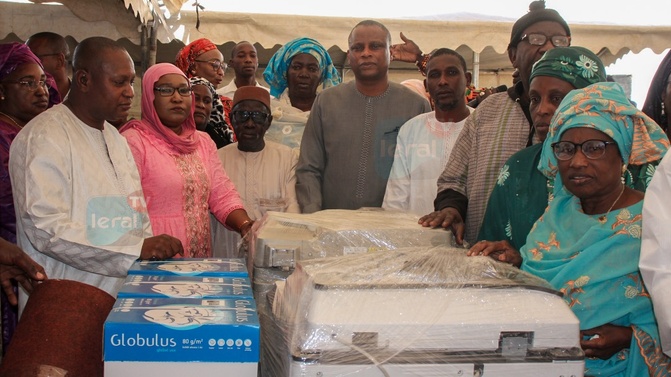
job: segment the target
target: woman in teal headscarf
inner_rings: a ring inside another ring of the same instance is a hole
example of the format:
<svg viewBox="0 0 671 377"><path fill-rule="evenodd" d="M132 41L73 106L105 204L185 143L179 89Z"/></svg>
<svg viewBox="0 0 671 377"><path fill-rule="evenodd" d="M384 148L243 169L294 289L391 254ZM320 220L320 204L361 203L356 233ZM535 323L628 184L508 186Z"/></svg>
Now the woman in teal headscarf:
<svg viewBox="0 0 671 377"><path fill-rule="evenodd" d="M266 138L293 147L298 147L311 108L316 97L319 84L323 89L340 84L341 79L327 50L316 40L309 38L298 38L287 43L278 50L271 58L263 74L266 83L270 86L271 102L271 109L273 117L273 124L266 134Z"/></svg>
<svg viewBox="0 0 671 377"><path fill-rule="evenodd" d="M468 255L489 255L501 261L521 265L522 269L547 280L561 293L580 321L582 339L581 344L586 356L586 376L671 376L670 359L662 353L651 301L642 281L638 267L641 239L641 218L643 194L624 185L622 175L628 164L640 165L661 159L669 148L669 141L660 127L632 105L619 85L614 83L598 83L582 89L571 91L563 100L552 119L548 136L544 143L538 168L546 176L554 180L553 198L545 212L535 224L521 250L470 250Z"/></svg>
<svg viewBox="0 0 671 377"><path fill-rule="evenodd" d="M311 56L315 59L318 70L318 76L317 86L320 82L323 89L339 84L341 80L337 70L333 64L331 57L325 48L317 41L311 38L298 38L288 42L279 49L271 58L263 74L265 80L270 87L270 94L276 98L280 98L289 85L288 72L292 69L291 64L294 59L297 55L306 54ZM315 91L312 95L316 95L316 85Z"/></svg>

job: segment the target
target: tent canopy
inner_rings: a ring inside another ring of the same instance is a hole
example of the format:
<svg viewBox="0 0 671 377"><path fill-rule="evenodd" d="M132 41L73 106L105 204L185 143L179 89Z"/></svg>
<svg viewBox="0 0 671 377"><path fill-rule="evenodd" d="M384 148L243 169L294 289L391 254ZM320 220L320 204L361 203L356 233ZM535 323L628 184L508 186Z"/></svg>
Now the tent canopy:
<svg viewBox="0 0 671 377"><path fill-rule="evenodd" d="M255 43L259 52L260 66L264 66L275 51L285 42L298 37L311 36L328 48L337 66L346 67L347 37L352 27L362 19L355 18L213 12L200 12L200 27L196 30L196 12L191 10L176 11L187 0L162 0L166 8L152 19L152 12L158 4L156 0L61 0L64 5L0 3L0 39L6 41L14 39L24 40L34 33L49 30L69 37L76 42L93 35L101 35L122 41L136 61L142 61L141 46L143 42L142 25L154 25L159 43L155 61L173 61L177 52L184 44L199 38L208 38L218 45L225 57L229 56L235 43L245 40ZM399 35L401 31L427 52L440 47L454 48L465 57L470 70L474 68L474 58L479 58L479 72L511 72L512 68L506 52L513 21L440 20L380 19L390 31L394 42L400 42ZM637 53L647 47L659 54L671 45L671 26L639 26L572 24L572 44L585 47L597 53L607 65L630 51ZM411 64L393 62L391 69L415 69ZM37 3L45 0L30 0Z"/></svg>

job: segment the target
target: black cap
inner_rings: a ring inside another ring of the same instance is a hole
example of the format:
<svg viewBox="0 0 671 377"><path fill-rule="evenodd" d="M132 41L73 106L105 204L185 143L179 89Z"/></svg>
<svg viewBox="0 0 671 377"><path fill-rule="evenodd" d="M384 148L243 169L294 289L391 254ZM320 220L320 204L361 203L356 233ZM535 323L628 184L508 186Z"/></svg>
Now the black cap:
<svg viewBox="0 0 671 377"><path fill-rule="evenodd" d="M571 35L569 26L557 11L553 9L545 9L545 0L540 0L534 1L529 5L529 12L516 21L512 29L510 42L508 48L509 49L517 46L523 36L524 30L535 23L543 21L553 21L559 23L565 30L568 36Z"/></svg>

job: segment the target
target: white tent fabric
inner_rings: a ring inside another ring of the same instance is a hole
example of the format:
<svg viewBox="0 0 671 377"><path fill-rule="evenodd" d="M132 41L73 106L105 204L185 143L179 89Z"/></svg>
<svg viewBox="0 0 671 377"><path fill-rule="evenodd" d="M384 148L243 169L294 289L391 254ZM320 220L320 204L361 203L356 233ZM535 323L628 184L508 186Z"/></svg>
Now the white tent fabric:
<svg viewBox="0 0 671 377"><path fill-rule="evenodd" d="M93 35L103 35L115 40L126 38L133 43L139 44L141 35L138 29L140 22L132 12L114 2L78 0L85 6L79 8L77 0L71 2L72 9L62 5L26 4L4 2L0 3L0 39L5 39L11 33L15 34L20 40L25 40L34 33L45 31L52 31L65 36L70 36L78 41Z"/></svg>
<svg viewBox="0 0 671 377"><path fill-rule="evenodd" d="M326 46L338 46L342 51L347 51L347 37L352 27L362 19L355 18L229 13L201 13L201 27L196 31L194 14L190 12L183 12L179 21L184 31L182 39L185 43L197 38L206 37L220 45L228 41L253 40L264 46L270 46L309 34ZM380 19L390 31L396 41L401 31L426 51L441 47L456 49L463 45L475 52L482 53L489 47L495 52L501 54L505 53L510 37L513 22L413 20L407 19ZM636 53L645 48L650 48L656 53L660 53L671 46L671 27L571 24L573 44L582 46L608 57L619 56L630 51Z"/></svg>
<svg viewBox="0 0 671 377"><path fill-rule="evenodd" d="M104 20L109 20L111 15L107 11L119 8L117 1L103 0L57 0L57 2L66 6L79 17L87 21ZM160 12L160 7L158 0L118 0L123 2L126 9L131 9L135 15L143 23L151 21L155 18L154 15ZM162 0L162 4L170 15L175 15L179 13L186 0ZM53 3L55 0L29 0L35 4L47 3Z"/></svg>
<svg viewBox="0 0 671 377"><path fill-rule="evenodd" d="M178 15L183 5L186 0L161 0L161 4L158 0L57 0L79 18L83 20L92 22L109 21L116 23L119 19L126 27L129 22L136 25L140 23L144 25L151 24L162 26L162 33L167 40L174 39L167 26L167 19L173 16ZM36 4L49 3L53 3L53 0L28 0ZM123 13L131 14L135 17L129 17ZM132 29L127 33L132 34Z"/></svg>
<svg viewBox="0 0 671 377"><path fill-rule="evenodd" d="M331 50L347 51L347 37L352 27L362 19L353 18L211 12L200 12L200 28L196 29L196 12L189 10L173 13L187 0L163 0L167 8L172 10L173 14L168 13L165 27L158 28L158 40L166 44L173 36L184 43L203 37L208 38L218 45L247 40L271 50L296 37L311 36ZM103 35L116 40L126 38L133 44L141 45L140 21L150 22L148 12L157 0L60 0L67 6L38 4L0 3L0 39L6 39L11 32L24 41L32 33L48 30L73 38L77 41L92 35ZM480 54L480 71L510 71L511 67L506 52L513 22L475 21L449 21L394 19L381 19L391 32L394 42L400 42L399 33L403 32L426 51L441 47L455 48L472 64L473 52ZM635 26L571 24L573 44L585 47L599 54L605 63L609 64L629 51L638 52L649 47L657 54L671 46L671 26ZM170 59L174 59L174 52L170 51ZM47 0L30 0L36 2Z"/></svg>

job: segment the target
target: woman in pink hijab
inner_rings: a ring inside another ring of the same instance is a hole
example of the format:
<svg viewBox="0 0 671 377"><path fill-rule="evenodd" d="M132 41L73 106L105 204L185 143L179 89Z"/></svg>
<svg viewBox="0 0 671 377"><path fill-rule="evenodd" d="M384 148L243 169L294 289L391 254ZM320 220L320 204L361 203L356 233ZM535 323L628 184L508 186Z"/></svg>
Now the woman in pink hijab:
<svg viewBox="0 0 671 377"><path fill-rule="evenodd" d="M119 130L126 137L139 171L152 229L157 234L165 233L180 239L185 250L184 257L206 258L213 255L211 244L209 215L211 211L217 219L228 228L238 232L243 236L250 230L253 222L248 216L234 185L227 176L216 153L215 142L205 133L195 129L193 92L186 75L173 64L161 63L149 68L144 75L142 85L141 120L131 120Z"/></svg>

